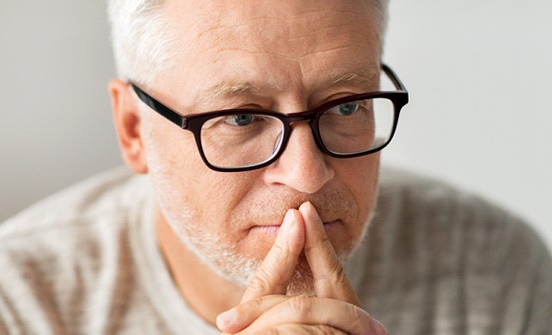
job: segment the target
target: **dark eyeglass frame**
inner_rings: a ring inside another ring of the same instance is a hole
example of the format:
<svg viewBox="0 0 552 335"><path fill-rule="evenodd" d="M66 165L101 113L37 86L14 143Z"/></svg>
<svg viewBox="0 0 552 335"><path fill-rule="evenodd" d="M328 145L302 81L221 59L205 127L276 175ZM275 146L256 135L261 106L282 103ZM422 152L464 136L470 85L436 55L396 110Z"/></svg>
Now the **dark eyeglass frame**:
<svg viewBox="0 0 552 335"><path fill-rule="evenodd" d="M134 82L129 82L142 102L174 124L193 133L202 160L210 169L221 172L237 172L258 169L269 165L276 161L286 148L292 130L291 123L302 121L308 121L318 148L327 155L337 158L350 158L372 154L383 149L391 142L396 130L401 109L409 102L408 92L403 84L391 68L385 64L381 64L381 68L395 86L396 91L380 91L353 95L329 101L311 110L288 114L284 114L269 110L245 109L228 109L191 114L184 116L163 104L139 88ZM283 125L283 132L281 144L268 159L260 163L241 167L221 167L213 165L207 160L202 147L201 138L201 128L206 121L212 118L235 114L254 114L271 116L280 120ZM319 129L319 120L321 115L329 109L338 105L353 101L374 98L385 98L390 100L394 107L394 119L389 139L380 146L366 151L344 154L335 153L327 149L322 140Z"/></svg>

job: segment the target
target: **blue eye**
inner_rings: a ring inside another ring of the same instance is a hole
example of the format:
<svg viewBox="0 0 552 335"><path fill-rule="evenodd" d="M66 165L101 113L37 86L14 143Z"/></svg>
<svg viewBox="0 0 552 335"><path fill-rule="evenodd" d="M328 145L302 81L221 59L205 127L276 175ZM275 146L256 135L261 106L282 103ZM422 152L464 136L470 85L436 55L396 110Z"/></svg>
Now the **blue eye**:
<svg viewBox="0 0 552 335"><path fill-rule="evenodd" d="M360 107L360 106L359 102L355 101L354 102L350 102L341 104L334 107L328 110L330 112L337 115L348 116L354 114Z"/></svg>
<svg viewBox="0 0 552 335"><path fill-rule="evenodd" d="M343 115L350 115L357 111L359 107L358 103L352 102L348 103L342 104L336 107L340 108L339 109L339 113Z"/></svg>
<svg viewBox="0 0 552 335"><path fill-rule="evenodd" d="M247 114L241 114L237 115L234 115L228 116L225 122L231 125L241 126L245 126L250 124L254 119L255 118L253 115Z"/></svg>

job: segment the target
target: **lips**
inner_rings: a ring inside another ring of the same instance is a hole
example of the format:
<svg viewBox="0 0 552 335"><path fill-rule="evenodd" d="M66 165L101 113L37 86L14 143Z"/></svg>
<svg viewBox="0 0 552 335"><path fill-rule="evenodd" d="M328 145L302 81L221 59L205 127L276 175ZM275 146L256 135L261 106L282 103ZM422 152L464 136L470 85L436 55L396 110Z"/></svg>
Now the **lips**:
<svg viewBox="0 0 552 335"><path fill-rule="evenodd" d="M334 220L336 221L325 222L323 223L324 227L324 228L326 232L327 233L336 226L342 223L340 222L342 221Z"/></svg>
<svg viewBox="0 0 552 335"><path fill-rule="evenodd" d="M277 233L279 230L281 224L276 224L272 225L256 225L250 228L250 230L254 230L265 231L268 233ZM323 223L326 234L330 231L336 226L340 224L342 224L340 220L335 220L333 221L325 222Z"/></svg>

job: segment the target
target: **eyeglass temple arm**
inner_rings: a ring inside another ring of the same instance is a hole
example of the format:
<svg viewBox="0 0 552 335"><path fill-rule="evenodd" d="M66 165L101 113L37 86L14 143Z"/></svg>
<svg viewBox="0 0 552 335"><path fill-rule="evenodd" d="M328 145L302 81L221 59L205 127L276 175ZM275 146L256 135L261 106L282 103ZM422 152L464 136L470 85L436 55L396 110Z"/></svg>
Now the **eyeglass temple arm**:
<svg viewBox="0 0 552 335"><path fill-rule="evenodd" d="M132 82L130 83L138 97L151 108L156 111L163 116L173 123L184 129L187 129L187 118L182 116L164 105L143 91L137 86ZM390 67L383 63L382 62L381 68L387 75L393 83L397 89L402 91L407 92L406 88L394 72Z"/></svg>
<svg viewBox="0 0 552 335"><path fill-rule="evenodd" d="M398 90L405 91L406 93L407 89L402 82L395 73L389 66L384 63L381 63L381 69L386 73L389 78L393 83Z"/></svg>
<svg viewBox="0 0 552 335"><path fill-rule="evenodd" d="M152 97L143 91L133 83L130 82L135 92L142 101L151 108L156 111L163 116L173 123L184 129L188 128L187 127L187 119L174 111L168 108Z"/></svg>

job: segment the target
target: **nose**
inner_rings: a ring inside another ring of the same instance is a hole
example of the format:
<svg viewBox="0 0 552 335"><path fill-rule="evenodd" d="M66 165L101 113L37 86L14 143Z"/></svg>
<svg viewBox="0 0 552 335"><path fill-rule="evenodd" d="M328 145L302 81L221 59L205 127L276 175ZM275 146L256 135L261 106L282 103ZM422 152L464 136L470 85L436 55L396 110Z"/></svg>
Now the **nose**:
<svg viewBox="0 0 552 335"><path fill-rule="evenodd" d="M320 151L315 141L310 127L308 122L298 122L292 125L292 130L286 148L276 162L267 167L265 174L265 180L270 184L284 185L294 189L302 193L311 194L316 192L321 189L324 185L334 178L334 171L327 161L330 158Z"/></svg>

